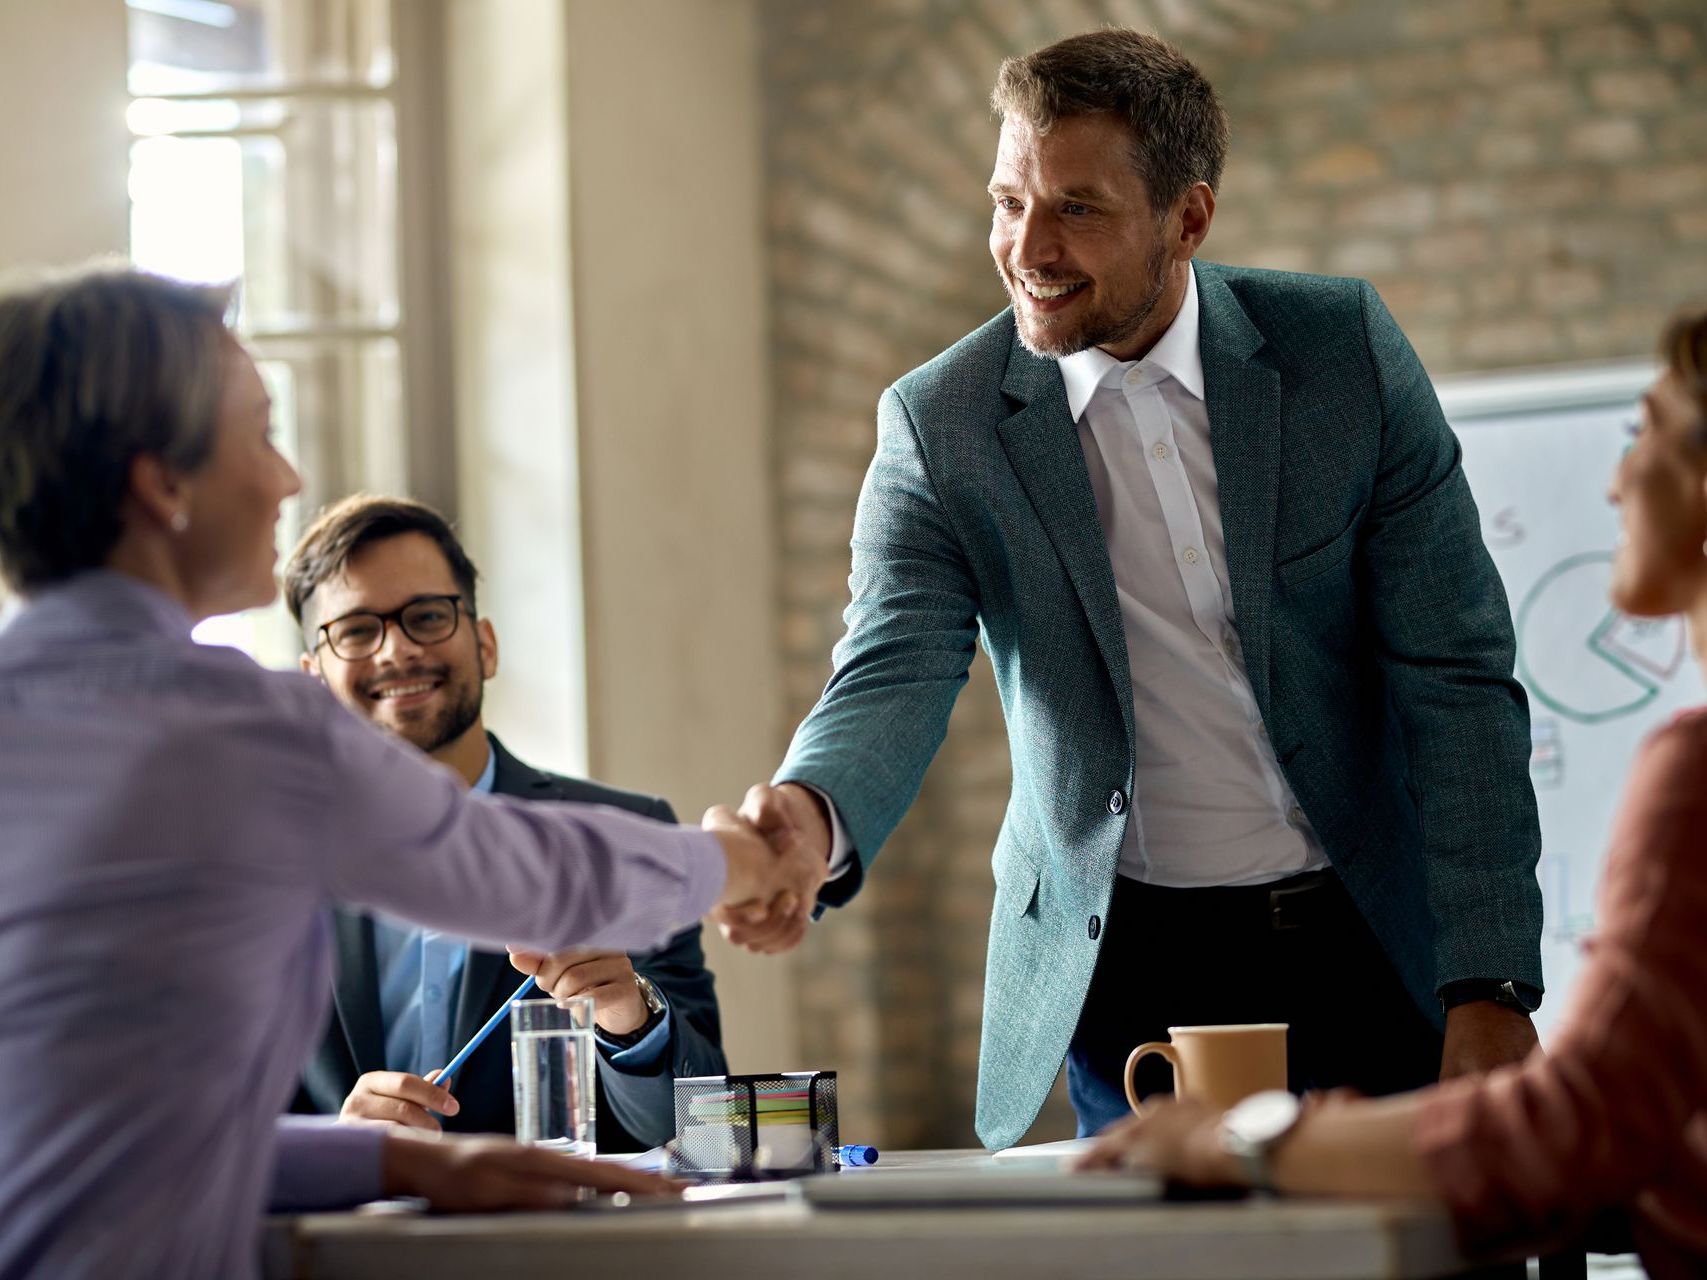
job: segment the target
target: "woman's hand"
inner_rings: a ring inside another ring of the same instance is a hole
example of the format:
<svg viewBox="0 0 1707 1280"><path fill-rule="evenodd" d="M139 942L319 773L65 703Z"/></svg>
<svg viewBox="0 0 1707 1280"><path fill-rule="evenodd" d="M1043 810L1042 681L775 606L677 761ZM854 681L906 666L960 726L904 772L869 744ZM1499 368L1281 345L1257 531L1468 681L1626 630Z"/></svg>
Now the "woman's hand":
<svg viewBox="0 0 1707 1280"><path fill-rule="evenodd" d="M673 1195L680 1191L680 1184L656 1174L632 1170L621 1165L581 1159L497 1137L447 1137L435 1143L411 1135L414 1131L398 1130L386 1135L382 1158L382 1175L385 1194L425 1198L438 1212L490 1212L519 1209L563 1209L575 1204L586 1188L642 1195Z"/></svg>
<svg viewBox="0 0 1707 1280"><path fill-rule="evenodd" d="M1197 1186L1241 1185L1243 1180L1237 1159L1222 1149L1219 1136L1220 1109L1198 1100L1161 1099L1147 1105L1145 1111L1117 1122L1101 1132L1094 1146L1073 1163L1074 1169L1150 1169L1171 1180Z"/></svg>

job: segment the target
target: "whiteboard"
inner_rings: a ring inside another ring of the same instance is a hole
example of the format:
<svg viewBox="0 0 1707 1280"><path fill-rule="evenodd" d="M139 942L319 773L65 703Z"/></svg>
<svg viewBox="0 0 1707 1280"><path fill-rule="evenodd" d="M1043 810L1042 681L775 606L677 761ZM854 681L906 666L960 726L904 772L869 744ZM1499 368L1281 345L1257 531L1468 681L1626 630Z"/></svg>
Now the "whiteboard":
<svg viewBox="0 0 1707 1280"><path fill-rule="evenodd" d="M1581 942L1594 926L1595 893L1612 819L1640 740L1678 710L1707 701L1681 619L1635 620L1612 609L1606 596L1619 521L1605 494L1613 469L1627 445L1638 397L1656 374L1650 364L1624 364L1442 381L1437 387L1443 408L1462 444L1464 468L1480 512L1483 536L1502 578L1512 610L1518 646L1517 674L1529 695L1532 726L1530 772L1539 808L1542 850L1538 872L1545 906L1542 957L1547 998L1535 1021L1544 1038L1557 1021L1581 959Z"/></svg>

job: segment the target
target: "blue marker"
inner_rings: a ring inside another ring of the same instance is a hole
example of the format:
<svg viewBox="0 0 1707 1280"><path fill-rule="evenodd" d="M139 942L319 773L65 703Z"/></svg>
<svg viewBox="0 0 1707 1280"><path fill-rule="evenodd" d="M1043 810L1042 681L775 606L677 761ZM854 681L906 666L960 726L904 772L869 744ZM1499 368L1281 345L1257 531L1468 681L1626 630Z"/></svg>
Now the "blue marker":
<svg viewBox="0 0 1707 1280"><path fill-rule="evenodd" d="M433 1082L448 1089L450 1080L471 1055L508 1014L510 1004L528 994L535 987L535 977L529 976L510 997L473 1036L467 1044L456 1055Z"/></svg>
<svg viewBox="0 0 1707 1280"><path fill-rule="evenodd" d="M845 1167L858 1167L874 1165L879 1161L879 1151L876 1147L863 1145L843 1145L835 1148L834 1153L838 1163Z"/></svg>

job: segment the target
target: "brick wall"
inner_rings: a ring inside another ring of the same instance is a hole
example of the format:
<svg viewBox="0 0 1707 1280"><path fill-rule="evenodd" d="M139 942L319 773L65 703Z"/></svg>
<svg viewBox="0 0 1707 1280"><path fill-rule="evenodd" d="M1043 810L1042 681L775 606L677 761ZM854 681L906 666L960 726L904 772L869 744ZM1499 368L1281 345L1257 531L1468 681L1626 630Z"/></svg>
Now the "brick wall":
<svg viewBox="0 0 1707 1280"><path fill-rule="evenodd" d="M764 9L775 440L787 718L778 745L820 692L846 600L847 542L881 389L1005 305L987 254L987 181L996 131L984 103L1000 58L1111 21L1157 30L1199 61L1225 98L1234 138L1207 258L1373 279L1433 373L1644 355L1673 307L1707 299L1707 6L1700 0L845 0L768 0ZM908 1146L970 1144L992 847L1008 794L1007 742L988 666L980 656L923 791L854 906L832 915L803 948L799 1000L806 1059L842 1071L844 1130L851 1138ZM1058 1092L1033 1138L1070 1133L1070 1113Z"/></svg>

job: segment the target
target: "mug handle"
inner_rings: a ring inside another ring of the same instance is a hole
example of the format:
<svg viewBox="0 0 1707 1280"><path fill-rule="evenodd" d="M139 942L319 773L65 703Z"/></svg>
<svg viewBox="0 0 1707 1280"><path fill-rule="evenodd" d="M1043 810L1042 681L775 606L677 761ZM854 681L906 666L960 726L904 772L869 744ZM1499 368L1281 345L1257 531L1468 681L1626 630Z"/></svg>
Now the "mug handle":
<svg viewBox="0 0 1707 1280"><path fill-rule="evenodd" d="M1148 1042L1139 1045L1130 1054L1125 1064L1124 1079L1125 1093L1131 1109L1137 1113L1143 1112L1143 1102L1136 1094L1134 1086L1134 1072L1140 1060L1152 1054L1161 1056L1171 1064L1175 1078L1175 1090L1176 1096L1184 1092L1183 1070L1176 1049L1169 1042Z"/></svg>

